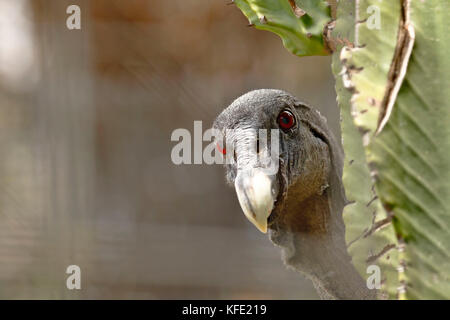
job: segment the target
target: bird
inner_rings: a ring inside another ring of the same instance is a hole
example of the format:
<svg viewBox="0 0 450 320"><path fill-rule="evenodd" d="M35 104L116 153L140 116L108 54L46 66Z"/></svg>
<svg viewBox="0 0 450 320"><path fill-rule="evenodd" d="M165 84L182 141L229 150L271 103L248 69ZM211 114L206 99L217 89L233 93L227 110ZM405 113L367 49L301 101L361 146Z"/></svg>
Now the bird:
<svg viewBox="0 0 450 320"><path fill-rule="evenodd" d="M221 134L216 135L217 144L223 154L233 152L230 156L234 161L225 162L226 181L235 188L239 203L246 217L263 233L269 233L270 240L281 249L283 262L287 267L299 272L311 280L321 299L376 299L376 293L368 288L365 282L352 263L345 241L345 227L342 214L344 206L348 203L342 181L343 159L343 151L328 127L326 119L315 109L286 91L274 89L257 89L244 94L236 99L218 115L213 124L213 130ZM256 141L256 154L270 155L272 143L260 143L257 133L262 129L278 133L278 149L275 160L277 170L273 172L267 169L267 163L250 154L255 148L248 146Z"/></svg>

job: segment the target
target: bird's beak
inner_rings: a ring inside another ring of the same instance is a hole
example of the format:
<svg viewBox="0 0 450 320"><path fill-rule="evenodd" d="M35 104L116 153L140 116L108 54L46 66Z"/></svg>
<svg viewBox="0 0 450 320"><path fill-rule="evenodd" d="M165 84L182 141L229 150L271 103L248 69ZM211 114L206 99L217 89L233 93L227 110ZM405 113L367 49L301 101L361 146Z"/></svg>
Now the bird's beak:
<svg viewBox="0 0 450 320"><path fill-rule="evenodd" d="M273 210L278 191L276 182L276 175L267 175L264 170L260 168L247 168L249 169L238 170L235 182L235 187L238 199L242 209L247 218L263 233L267 233L267 220Z"/></svg>

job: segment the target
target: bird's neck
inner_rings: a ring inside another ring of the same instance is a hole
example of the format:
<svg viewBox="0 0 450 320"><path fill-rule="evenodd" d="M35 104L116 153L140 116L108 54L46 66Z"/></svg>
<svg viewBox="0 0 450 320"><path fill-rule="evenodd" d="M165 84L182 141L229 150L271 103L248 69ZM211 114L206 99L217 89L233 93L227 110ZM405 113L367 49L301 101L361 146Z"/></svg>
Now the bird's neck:
<svg viewBox="0 0 450 320"><path fill-rule="evenodd" d="M365 282L356 270L347 251L345 240L345 229L342 218L343 201L337 198L339 194L328 188L322 195L315 194L302 201L288 195L280 220L276 222L271 231L271 240L283 249L283 258L286 265L302 273L312 280L321 297L327 299L376 299L376 294L368 289Z"/></svg>

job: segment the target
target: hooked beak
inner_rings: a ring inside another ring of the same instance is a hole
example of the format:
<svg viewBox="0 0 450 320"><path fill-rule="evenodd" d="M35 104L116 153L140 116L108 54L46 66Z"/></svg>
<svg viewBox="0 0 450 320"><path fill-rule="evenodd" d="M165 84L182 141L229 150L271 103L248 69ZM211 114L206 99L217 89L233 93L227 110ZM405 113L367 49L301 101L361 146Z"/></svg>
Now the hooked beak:
<svg viewBox="0 0 450 320"><path fill-rule="evenodd" d="M238 170L238 171L235 181L235 188L240 205L247 218L263 233L267 233L267 220L273 210L275 201L278 193L276 181L276 175L267 175L262 168L248 168L248 169Z"/></svg>

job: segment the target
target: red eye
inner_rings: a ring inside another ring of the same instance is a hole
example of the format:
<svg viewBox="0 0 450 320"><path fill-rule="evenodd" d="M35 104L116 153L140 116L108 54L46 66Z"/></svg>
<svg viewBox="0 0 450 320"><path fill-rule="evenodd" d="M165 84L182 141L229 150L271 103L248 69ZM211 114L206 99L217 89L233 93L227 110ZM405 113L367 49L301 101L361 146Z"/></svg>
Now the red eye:
<svg viewBox="0 0 450 320"><path fill-rule="evenodd" d="M222 147L218 144L220 143L216 143L216 144L218 151L224 155L226 155L226 148L220 148Z"/></svg>
<svg viewBox="0 0 450 320"><path fill-rule="evenodd" d="M290 111L284 110L279 114L278 119L278 123L282 129L287 130L291 128L295 125L295 118L293 114Z"/></svg>

